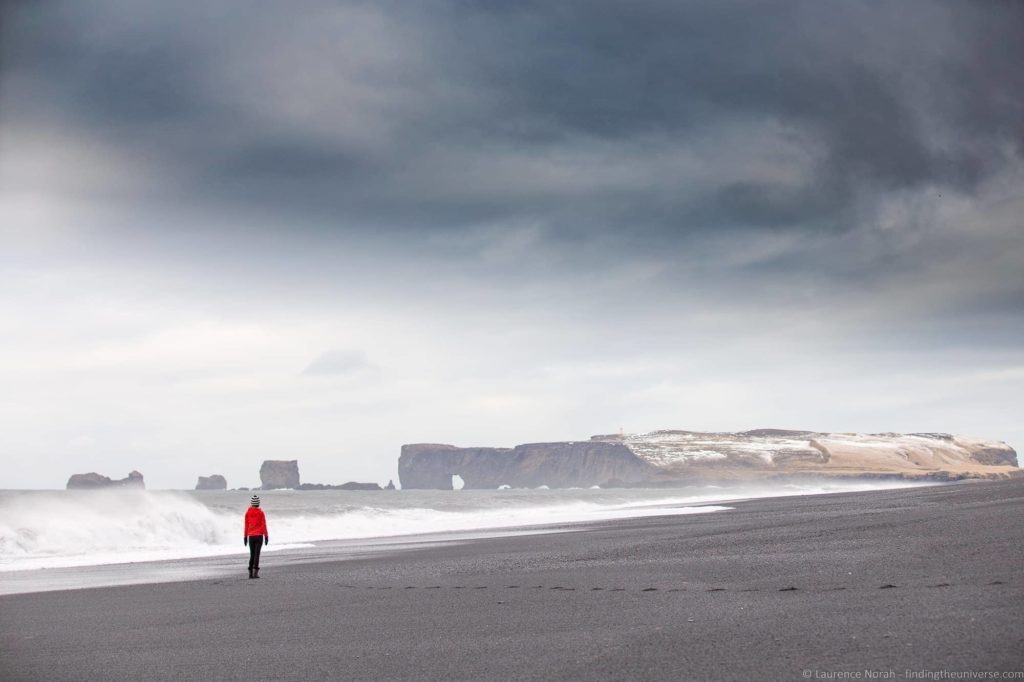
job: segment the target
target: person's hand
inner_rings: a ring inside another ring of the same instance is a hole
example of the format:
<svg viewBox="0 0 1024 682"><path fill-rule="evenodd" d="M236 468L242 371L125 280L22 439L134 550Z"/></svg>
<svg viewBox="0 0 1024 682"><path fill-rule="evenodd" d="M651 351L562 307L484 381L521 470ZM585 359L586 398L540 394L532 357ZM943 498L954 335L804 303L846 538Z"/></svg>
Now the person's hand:
<svg viewBox="0 0 1024 682"><path fill-rule="evenodd" d="M245 537L243 537L243 546L247 546L248 542L247 536Z"/></svg>
<svg viewBox="0 0 1024 682"><path fill-rule="evenodd" d="M264 536L264 544L267 545L269 544L269 536Z"/></svg>

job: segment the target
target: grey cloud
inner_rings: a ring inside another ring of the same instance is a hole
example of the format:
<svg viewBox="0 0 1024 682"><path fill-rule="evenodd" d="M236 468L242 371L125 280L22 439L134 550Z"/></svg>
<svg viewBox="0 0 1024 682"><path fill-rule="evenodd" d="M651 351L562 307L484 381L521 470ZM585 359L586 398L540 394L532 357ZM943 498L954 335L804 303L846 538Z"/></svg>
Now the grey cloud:
<svg viewBox="0 0 1024 682"><path fill-rule="evenodd" d="M554 278L594 277L625 261L665 260L665 273L648 280L665 297L683 288L715 300L733 300L737 290L773 291L788 284L830 295L886 280L894 266L916 272L963 249L961 242L920 238L916 209L888 229L896 236L876 235L876 215L897 196L944 191L982 202L990 182L1021 166L1024 108L1022 13L1019 5L907 2L893 8L875 3L643 2L500 3L459 1L362 3L307 2L282 14L229 4L214 13L199 5L170 10L158 3L22 3L9 15L0 126L52 125L100 141L123 156L143 159L163 175L163 195L120 204L128 222L163 206L260 213L294 234L335 233L339 253L354 233L398 240L384 277L419 278L440 290L480 280L505 291ZM475 236L523 224L538 226L538 237L516 262L518 279L490 278ZM741 264L730 258L738 243L770 241L787 234L803 235L782 251ZM1007 277L1003 267L982 279Z"/></svg>
<svg viewBox="0 0 1024 682"><path fill-rule="evenodd" d="M633 187L595 188L586 200L612 202L611 216L647 222L647 229L685 237L704 228L822 226L821 216L844 214L873 193L937 183L967 192L1019 153L1024 140L1020 40L1022 9L1011 4L902 3L898 11L863 2L830 9L811 3L529 3L452 2L382 4L366 25L366 36L331 41L333 11L367 12L367 5L310 3L305 11L325 21L275 21L273 15L162 11L154 5L132 7L140 18L103 32L106 16L63 3L21 7L22 26L51 28L15 34L13 69L36 70L71 122L137 147L138 154L179 160L197 195L217 200L266 202L389 225L460 225L531 211L550 212L564 230L618 230L614 218L603 224L534 190L516 191L530 178L506 177L507 199L463 192L459 168L472 166L493 173L510 151L547 160L569 148L601 143L611 163L641 137L689 147L724 125L742 127L759 120L776 120L822 148L820 162L800 187L781 189L733 167L735 177L697 200L677 196L700 176L685 175L647 190ZM365 75L350 73L349 62L366 63ZM900 47L879 50L865 35ZM365 78L374 78L372 96L363 92ZM851 228L850 220L835 220L832 228ZM60 45L48 56L39 43ZM265 70L280 61L280 73Z"/></svg>
<svg viewBox="0 0 1024 682"><path fill-rule="evenodd" d="M363 351L336 349L325 352L312 361L303 372L304 375L313 376L338 375L347 375L372 367Z"/></svg>

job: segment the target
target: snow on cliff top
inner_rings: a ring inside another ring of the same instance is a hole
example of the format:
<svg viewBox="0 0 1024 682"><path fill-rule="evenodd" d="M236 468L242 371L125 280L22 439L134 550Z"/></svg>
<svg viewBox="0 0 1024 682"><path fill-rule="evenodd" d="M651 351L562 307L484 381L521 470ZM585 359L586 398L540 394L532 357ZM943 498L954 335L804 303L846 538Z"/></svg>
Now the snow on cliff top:
<svg viewBox="0 0 1024 682"><path fill-rule="evenodd" d="M994 452L1011 459L1014 451L1003 442L937 433L897 434L821 433L806 431L758 430L734 433L667 431L594 437L623 442L640 458L655 466L665 468L694 465L717 465L733 463L759 467L812 468L854 467L869 470L925 470L984 466L993 463L978 454Z"/></svg>

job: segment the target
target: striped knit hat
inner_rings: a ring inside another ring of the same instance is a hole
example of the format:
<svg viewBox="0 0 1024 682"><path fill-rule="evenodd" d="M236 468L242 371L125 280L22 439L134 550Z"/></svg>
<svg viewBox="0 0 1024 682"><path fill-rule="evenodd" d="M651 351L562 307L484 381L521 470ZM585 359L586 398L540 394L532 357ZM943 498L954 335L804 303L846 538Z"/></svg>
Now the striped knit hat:
<svg viewBox="0 0 1024 682"><path fill-rule="evenodd" d="M252 496L250 501L252 506L257 507L261 506L260 505L260 500L259 496L254 494Z"/></svg>

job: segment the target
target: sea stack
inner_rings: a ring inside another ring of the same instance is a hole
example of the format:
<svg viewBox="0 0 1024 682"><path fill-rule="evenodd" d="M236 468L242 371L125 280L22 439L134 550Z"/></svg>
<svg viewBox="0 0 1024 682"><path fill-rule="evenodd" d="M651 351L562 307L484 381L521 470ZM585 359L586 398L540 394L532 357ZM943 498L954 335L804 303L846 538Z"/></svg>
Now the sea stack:
<svg viewBox="0 0 1024 682"><path fill-rule="evenodd" d="M140 472L132 470L126 478L118 480L114 480L106 476L93 472L72 475L67 481L66 489L93 489L116 488L132 488L145 489L144 477Z"/></svg>
<svg viewBox="0 0 1024 682"><path fill-rule="evenodd" d="M296 489L301 485L297 460L265 460L260 469L261 489L265 490L278 489Z"/></svg>
<svg viewBox="0 0 1024 682"><path fill-rule="evenodd" d="M342 484L324 484L304 483L296 486L296 489L305 491L320 490L349 490L378 491L382 490L379 484L350 481Z"/></svg>
<svg viewBox="0 0 1024 682"><path fill-rule="evenodd" d="M208 477L203 476L199 476L194 490L226 490L227 484L225 477L219 474L215 474Z"/></svg>

